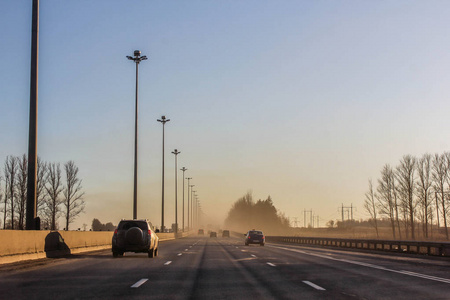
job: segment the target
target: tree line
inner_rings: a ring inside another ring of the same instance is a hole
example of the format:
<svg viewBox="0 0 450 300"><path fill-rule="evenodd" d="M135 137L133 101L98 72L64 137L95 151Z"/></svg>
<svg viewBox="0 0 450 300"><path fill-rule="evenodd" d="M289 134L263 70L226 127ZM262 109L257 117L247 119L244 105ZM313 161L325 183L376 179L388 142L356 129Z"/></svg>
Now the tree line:
<svg viewBox="0 0 450 300"><path fill-rule="evenodd" d="M270 196L265 200L254 201L251 193L248 193L237 200L232 206L225 221L225 226L230 229L244 232L253 229L261 230L271 234L282 233L290 227L288 218L277 211Z"/></svg>
<svg viewBox="0 0 450 300"><path fill-rule="evenodd" d="M65 221L65 230L69 230L69 225L73 222L75 218L85 211L85 203L83 199L82 182L78 174L79 170L73 161L69 161L63 164L63 172L60 163L46 162L42 160L38 157L37 162L36 193L37 211L37 215L40 219L42 228L53 230L57 230L59 226L58 219L62 216ZM0 169L0 211L3 215L3 229L17 229L21 230L25 229L25 218L26 214L28 162L27 156L25 154L21 157L11 155L6 157L3 170L3 177Z"/></svg>
<svg viewBox="0 0 450 300"><path fill-rule="evenodd" d="M91 230L94 231L113 231L117 228L116 227L112 222L109 222L105 224L101 223L100 219L94 218L92 222Z"/></svg>
<svg viewBox="0 0 450 300"><path fill-rule="evenodd" d="M450 203L450 153L446 152L442 154L425 154L419 158L409 155L404 155L397 166L393 167L386 163L381 170L380 178L376 182L376 186L369 178L368 185L368 190L365 194L364 208L370 215L370 220L375 229L378 237L379 218L388 218L393 238L415 239L420 233L427 238L431 235L433 223L437 223L437 228L444 227L446 238L449 239L448 224L448 218Z"/></svg>

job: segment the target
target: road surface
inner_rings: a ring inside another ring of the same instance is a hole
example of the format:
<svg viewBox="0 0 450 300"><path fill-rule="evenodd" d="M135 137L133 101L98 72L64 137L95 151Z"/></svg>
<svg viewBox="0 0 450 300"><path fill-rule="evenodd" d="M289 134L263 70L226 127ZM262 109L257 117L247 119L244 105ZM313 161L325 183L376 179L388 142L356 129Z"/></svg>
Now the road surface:
<svg viewBox="0 0 450 300"><path fill-rule="evenodd" d="M149 259L146 254L126 253L124 257L114 258L109 250L57 259L49 259L0 267L0 299L450 299L450 261L446 259L431 259L393 256L281 244L273 244L244 246L243 238L214 238L194 236L160 243L159 257Z"/></svg>

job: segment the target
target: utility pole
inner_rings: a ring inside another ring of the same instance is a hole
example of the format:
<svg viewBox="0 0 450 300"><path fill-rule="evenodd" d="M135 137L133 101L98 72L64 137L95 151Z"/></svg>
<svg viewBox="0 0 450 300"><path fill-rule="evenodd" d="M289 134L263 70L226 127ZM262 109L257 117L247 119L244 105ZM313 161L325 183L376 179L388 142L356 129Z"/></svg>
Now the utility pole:
<svg viewBox="0 0 450 300"><path fill-rule="evenodd" d="M308 211L304 210L304 226L306 229L306 214L309 213L310 215L310 221L309 225L313 227L312 219L313 219L312 215L313 213L312 209Z"/></svg>
<svg viewBox="0 0 450 300"><path fill-rule="evenodd" d="M353 221L353 210L354 208L352 204L351 203L350 207L345 207L343 203L342 206L338 208L338 212L340 209L342 216L342 222L344 222L344 214L346 211L347 215L347 219L349 222L349 220ZM351 218L350 220L350 216L351 214Z"/></svg>

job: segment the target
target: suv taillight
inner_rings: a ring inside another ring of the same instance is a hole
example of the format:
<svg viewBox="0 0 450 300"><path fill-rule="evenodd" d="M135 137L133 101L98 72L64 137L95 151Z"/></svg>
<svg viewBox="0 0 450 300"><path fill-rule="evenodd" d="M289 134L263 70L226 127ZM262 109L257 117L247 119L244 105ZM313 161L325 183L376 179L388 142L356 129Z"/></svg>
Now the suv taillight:
<svg viewBox="0 0 450 300"><path fill-rule="evenodd" d="M151 230L148 230L148 233L151 238Z"/></svg>
<svg viewBox="0 0 450 300"><path fill-rule="evenodd" d="M116 229L115 228L114 235L117 235L118 230Z"/></svg>

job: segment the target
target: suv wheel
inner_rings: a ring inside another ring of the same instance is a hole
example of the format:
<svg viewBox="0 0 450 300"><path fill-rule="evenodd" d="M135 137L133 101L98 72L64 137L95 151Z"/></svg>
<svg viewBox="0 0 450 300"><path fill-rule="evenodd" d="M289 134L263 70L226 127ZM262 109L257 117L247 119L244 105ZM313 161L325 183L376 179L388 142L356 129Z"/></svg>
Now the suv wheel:
<svg viewBox="0 0 450 300"><path fill-rule="evenodd" d="M154 257L157 257L158 255L158 248L155 248L154 253Z"/></svg>
<svg viewBox="0 0 450 300"><path fill-rule="evenodd" d="M148 256L149 258L153 258L154 256L154 249L149 249L148 252Z"/></svg>

